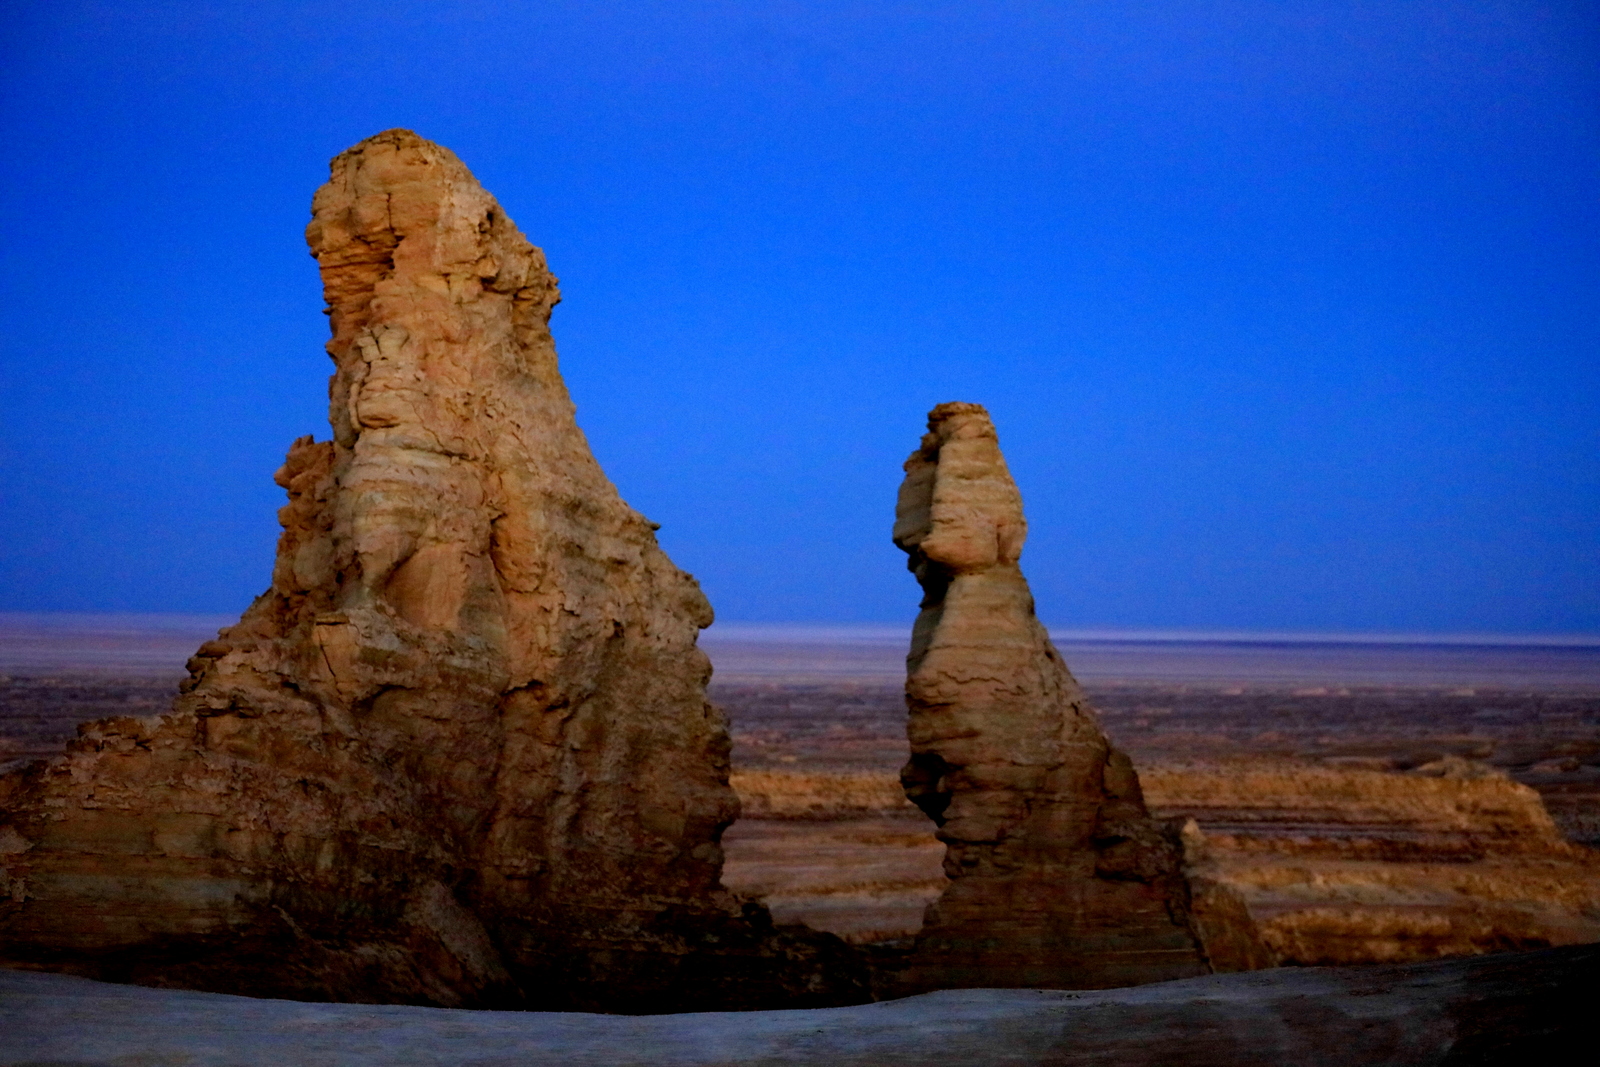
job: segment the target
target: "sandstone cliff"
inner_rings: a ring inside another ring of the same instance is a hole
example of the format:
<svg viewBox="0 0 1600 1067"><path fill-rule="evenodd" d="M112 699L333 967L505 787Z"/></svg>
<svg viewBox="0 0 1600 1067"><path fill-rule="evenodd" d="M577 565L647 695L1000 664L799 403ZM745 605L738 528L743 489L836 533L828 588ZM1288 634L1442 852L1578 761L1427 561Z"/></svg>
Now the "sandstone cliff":
<svg viewBox="0 0 1600 1067"><path fill-rule="evenodd" d="M559 373L547 321L559 294L544 259L452 153L404 130L373 136L332 161L331 181L316 194L306 239L320 266L331 325L330 441L296 440L275 480L288 492L271 589L189 662L191 676L169 714L89 723L65 755L0 778L0 962L137 982L296 998L632 1010L832 1004L865 998L856 966L835 940L803 931L775 932L762 908L742 904L719 886L721 830L736 816L724 719L703 693L711 669L695 640L713 616L697 585L658 549L651 523L625 505L591 456Z"/></svg>
<svg viewBox="0 0 1600 1067"><path fill-rule="evenodd" d="M1026 533L1021 499L1005 465L988 413L979 405L951 403L933 409L921 446L906 462L893 535L926 594L912 636L906 690L911 757L901 775L907 796L939 826L949 884L928 912L902 983L909 990L971 986L1085 988L1138 984L1251 965L1259 958L1241 911L1225 894L1192 903L1175 839L1149 817L1131 761L1109 745L1086 700L1035 616L1032 598L1018 563Z"/></svg>

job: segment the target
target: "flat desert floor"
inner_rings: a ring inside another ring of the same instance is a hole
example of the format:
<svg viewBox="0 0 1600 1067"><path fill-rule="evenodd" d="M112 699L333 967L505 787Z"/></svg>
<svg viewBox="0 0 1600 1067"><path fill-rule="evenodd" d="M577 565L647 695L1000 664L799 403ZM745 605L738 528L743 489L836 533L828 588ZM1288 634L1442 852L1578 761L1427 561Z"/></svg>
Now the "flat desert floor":
<svg viewBox="0 0 1600 1067"><path fill-rule="evenodd" d="M1600 868L1590 847L1600 845L1600 645L1060 636L1056 644L1088 692L1111 739L1134 758L1155 814L1194 821L1194 830L1220 847L1260 919L1298 908L1298 925L1281 933L1286 962L1352 962L1399 938L1414 957L1600 940ZM907 754L901 693L905 634L890 629L717 626L702 639L717 669L710 694L729 716L734 739L734 781L746 813L727 833L725 881L730 888L765 899L779 921L801 921L857 942L910 936L943 883L942 852L929 823L899 795L896 775ZM53 755L81 722L110 715L159 713L171 700L188 654L232 619L203 616L0 616L0 764ZM1557 861L1514 845L1527 826L1504 824L1506 779L1535 789L1569 848ZM1389 930L1323 937L1307 959L1293 957L1309 911L1364 907L1362 922ZM1448 916L1441 895L1466 900L1472 913L1510 909L1474 934ZM1348 882L1344 898L1311 899L1307 886ZM1455 926L1428 950L1417 930L1442 921ZM1380 799L1393 784L1412 791L1386 808ZM1332 944L1355 944L1342 959Z"/></svg>
<svg viewBox="0 0 1600 1067"><path fill-rule="evenodd" d="M1244 893L1258 919L1282 926L1274 945L1287 962L1350 962L1532 947L1600 938L1600 875L1586 846L1600 845L1600 648L1590 646L1285 640L1088 638L1058 635L1055 641L1096 707L1109 735L1139 766L1150 806L1158 816L1193 819L1223 858L1216 866ZM904 635L893 632L749 627L707 632L704 642L718 669L711 693L733 723L735 776L746 814L725 836L727 885L765 898L778 920L802 921L859 942L909 936L943 885L942 854L929 822L899 796L896 777L907 752L902 697ZM1573 853L1553 861L1524 847L1528 825L1509 825L1505 776L1536 791ZM1306 946L1306 924L1324 927Z"/></svg>

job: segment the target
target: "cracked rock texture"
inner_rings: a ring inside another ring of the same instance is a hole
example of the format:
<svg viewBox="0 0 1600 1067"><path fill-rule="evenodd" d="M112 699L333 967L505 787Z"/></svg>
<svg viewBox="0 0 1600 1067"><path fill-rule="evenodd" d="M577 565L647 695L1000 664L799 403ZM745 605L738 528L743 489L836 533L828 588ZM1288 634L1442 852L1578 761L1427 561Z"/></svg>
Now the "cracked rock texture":
<svg viewBox="0 0 1600 1067"><path fill-rule="evenodd" d="M454 154L405 130L390 130L339 155L315 201L306 239L321 268L331 328L330 441L296 440L275 480L288 494L271 588L189 662L190 676L170 713L89 723L65 754L0 777L0 963L148 984L305 999L636 1011L817 1005L865 1000L865 977L841 943L803 929L774 930L765 912L722 889L720 833L737 816L725 720L704 694L711 667L695 641L713 615L697 584L660 551L650 523L624 503L590 454L559 373L548 321L559 294L543 258Z"/></svg>
<svg viewBox="0 0 1600 1067"><path fill-rule="evenodd" d="M1238 899L1220 884L1190 885L1183 872L1180 841L1149 816L1132 763L1110 745L1085 697L1039 623L1019 561L1026 533L1021 497L1005 465L991 420L979 404L947 403L933 409L922 444L906 461L893 536L926 594L912 636L906 690L911 757L901 773L906 795L939 825L949 883L929 910L898 983L903 991L966 987L1097 988L1137 984L1263 965L1269 961Z"/></svg>

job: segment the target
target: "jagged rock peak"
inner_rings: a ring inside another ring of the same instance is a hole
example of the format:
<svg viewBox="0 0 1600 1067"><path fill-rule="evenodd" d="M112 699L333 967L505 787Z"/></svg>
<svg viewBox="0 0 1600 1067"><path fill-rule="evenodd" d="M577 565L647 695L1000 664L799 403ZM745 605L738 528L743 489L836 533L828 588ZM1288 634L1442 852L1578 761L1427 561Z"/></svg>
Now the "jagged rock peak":
<svg viewBox="0 0 1600 1067"><path fill-rule="evenodd" d="M901 775L907 796L935 821L946 847L947 888L930 909L901 982L904 991L961 987L1087 988L1141 983L1204 973L1218 965L1203 948L1176 837L1149 817L1131 761L1109 744L1089 703L1041 625L1019 563L1026 534L1021 497L1006 467L991 418L979 404L947 403L932 409L923 441L906 462L893 535L925 593L909 650L906 692L911 756ZM1232 929L1243 908L1209 909L1211 922L1228 927L1228 936L1214 939L1219 957L1243 934Z"/></svg>
<svg viewBox="0 0 1600 1067"><path fill-rule="evenodd" d="M0 906L0 962L158 984L296 998L637 1011L821 1004L864 999L865 977L853 955L826 935L774 931L764 909L736 900L720 886L721 832L736 816L725 720L704 694L711 666L695 641L713 615L697 584L659 550L652 525L623 502L590 453L559 374L548 322L558 291L542 257L454 154L405 130L386 131L339 155L315 200L306 238L321 270L331 327L330 441L296 440L275 479L288 495L271 586L235 624L199 650L171 713L154 720L112 719L89 725L64 756L0 778L0 875L11 901Z"/></svg>

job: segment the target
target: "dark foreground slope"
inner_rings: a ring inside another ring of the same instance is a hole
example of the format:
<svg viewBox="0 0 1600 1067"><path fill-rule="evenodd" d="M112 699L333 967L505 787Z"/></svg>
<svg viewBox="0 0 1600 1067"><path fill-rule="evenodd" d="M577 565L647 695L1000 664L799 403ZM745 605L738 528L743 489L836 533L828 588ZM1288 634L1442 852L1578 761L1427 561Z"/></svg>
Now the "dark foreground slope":
<svg viewBox="0 0 1600 1067"><path fill-rule="evenodd" d="M302 1003L112 985L53 974L0 971L0 1065L219 1065L338 1064L342 1067L413 1065L653 1065L913 1065L1084 1064L1107 1065L1315 1065L1551 1063L1587 1029L1584 1011L1600 981L1600 945L1392 967L1284 968L1101 991L951 990L883 1003L844 1008L637 1017Z"/></svg>

